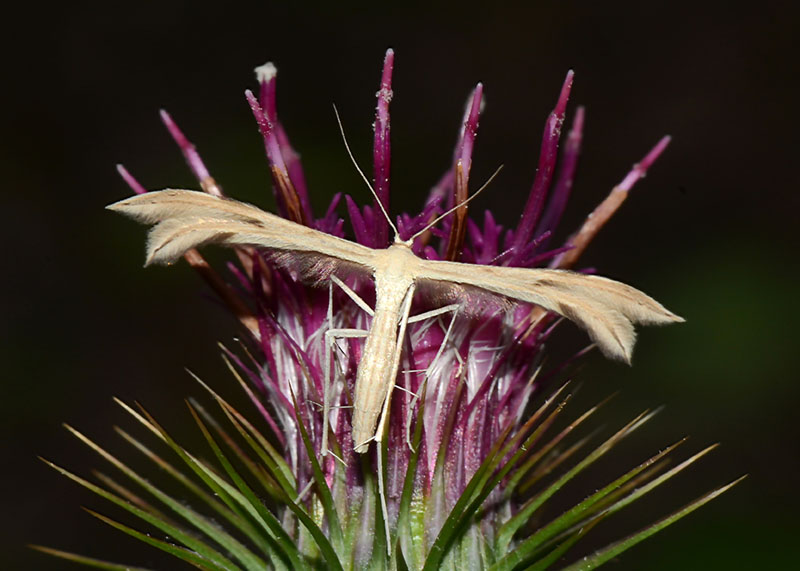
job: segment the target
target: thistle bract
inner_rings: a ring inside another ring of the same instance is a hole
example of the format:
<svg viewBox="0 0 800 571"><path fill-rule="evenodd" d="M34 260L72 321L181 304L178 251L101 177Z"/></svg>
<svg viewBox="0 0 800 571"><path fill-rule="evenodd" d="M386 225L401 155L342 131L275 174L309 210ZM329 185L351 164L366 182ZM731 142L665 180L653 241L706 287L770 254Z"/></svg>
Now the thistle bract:
<svg viewBox="0 0 800 571"><path fill-rule="evenodd" d="M56 466L57 470L139 517L148 529L136 529L95 513L100 519L201 569L435 569L594 568L723 492L728 485L698 499L658 523L569 565L573 546L597 524L662 483L706 453L711 447L670 468L667 459L679 442L634 467L570 509L555 516L544 508L560 489L653 415L647 412L621 425L612 436L591 446L586 427L597 407L563 422L569 389L552 385L567 362L543 367L543 344L558 328L558 318L535 306L487 301L464 292L459 311L411 321L401 341L403 350L383 439L366 454L357 454L351 432L354 385L364 342L372 318L347 292L327 281L309 284L291 264L251 247L239 247L223 278L193 249L184 256L214 289L248 333L247 340L221 350L231 372L254 405L247 413L238 411L202 382L222 412L214 415L193 400L189 409L210 447L199 453L182 448L146 411L121 405L175 453L170 461L124 431L119 434L187 488L192 502L171 497L74 429L70 429L158 502L154 503L108 477L97 485ZM584 110L578 107L559 157L558 149L573 77L569 71L544 129L538 168L517 226L506 230L486 211L478 223L467 217L472 155L482 106L483 86L478 84L469 98L452 160L418 212L398 215L395 224L402 240L424 231L412 249L421 258L497 266L569 268L668 144L665 137L627 175L564 245L551 240L571 192L583 132ZM263 140L281 217L342 238L347 225L337 212L342 196L335 195L321 217L313 211L300 161L277 114L275 66L267 64L256 69L259 93L245 92ZM374 125L373 180L375 203L360 208L350 196L343 197L353 240L371 248L386 248L393 238L385 212L390 212L390 115L394 54L390 49L385 55ZM165 111L161 116L205 192L224 196L192 145ZM346 279L344 286L371 307L376 299L371 280ZM450 302L424 295L415 296L411 315L419 315ZM117 567L94 559L40 547L50 553L95 566ZM122 166L118 170L135 193L146 191ZM326 336L329 331L352 332L348 335ZM576 348L576 358L592 347ZM157 539L153 527L169 539Z"/></svg>

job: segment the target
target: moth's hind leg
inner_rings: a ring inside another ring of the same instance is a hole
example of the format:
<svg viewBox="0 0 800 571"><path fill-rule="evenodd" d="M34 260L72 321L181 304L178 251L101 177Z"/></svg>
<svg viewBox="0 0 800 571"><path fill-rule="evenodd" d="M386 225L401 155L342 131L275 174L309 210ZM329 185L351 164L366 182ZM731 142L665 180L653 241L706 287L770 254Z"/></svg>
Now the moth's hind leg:
<svg viewBox="0 0 800 571"><path fill-rule="evenodd" d="M334 275L330 275L331 281L335 284L349 297L364 311L370 316L374 316L374 312L365 301L348 286ZM329 288L329 313L332 309L332 288Z"/></svg>
<svg viewBox="0 0 800 571"><path fill-rule="evenodd" d="M446 306L419 314L408 318L408 323L415 323L434 318L437 318L448 313L452 313L451 319L445 331L444 337L434 357L428 366L424 371L423 381L420 385L420 390L424 391L433 369L437 363L448 344L460 308L460 304L451 304ZM420 395L402 387L396 386L397 389L403 390L411 395L411 400L407 409L407 413L405 421L406 431L406 442L410 450L415 451L411 439L411 420L416 403ZM406 370L405 373L423 372L423 370Z"/></svg>
<svg viewBox="0 0 800 571"><path fill-rule="evenodd" d="M374 315L372 308L350 288L337 277L332 275L329 287L329 299L327 316L328 328L325 334L325 348L323 368L324 382L323 388L324 392L323 399L323 435L321 453L323 457L327 455L329 451L328 447L329 421L331 405L331 386L333 380L331 374L331 362L333 358L333 352L337 339L358 338L365 338L368 334L367 330L348 328L333 328L333 284L337 285L342 291L370 316Z"/></svg>
<svg viewBox="0 0 800 571"><path fill-rule="evenodd" d="M460 307L460 304L452 304L433 310L428 311L408 318L408 323L414 323L435 317L451 312L454 312L453 319L454 320Z"/></svg>

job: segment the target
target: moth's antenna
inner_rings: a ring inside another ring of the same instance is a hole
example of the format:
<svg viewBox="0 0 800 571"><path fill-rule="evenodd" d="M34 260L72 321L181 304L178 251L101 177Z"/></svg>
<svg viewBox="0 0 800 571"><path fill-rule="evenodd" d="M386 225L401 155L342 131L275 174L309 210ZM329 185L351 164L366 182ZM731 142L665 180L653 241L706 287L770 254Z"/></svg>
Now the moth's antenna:
<svg viewBox="0 0 800 571"><path fill-rule="evenodd" d="M411 242L419 236L426 232L440 221L459 208L465 205L475 198L489 185L502 169L504 165L500 165L482 186L468 198L439 216L424 228L413 235L407 242Z"/></svg>
<svg viewBox="0 0 800 571"><path fill-rule="evenodd" d="M399 231L389 216L377 194L366 176L358 164L348 144L340 117L336 106L334 103L333 107L342 138L347 152L354 166L366 184L381 210L387 221L394 231L396 237L399 235Z"/></svg>

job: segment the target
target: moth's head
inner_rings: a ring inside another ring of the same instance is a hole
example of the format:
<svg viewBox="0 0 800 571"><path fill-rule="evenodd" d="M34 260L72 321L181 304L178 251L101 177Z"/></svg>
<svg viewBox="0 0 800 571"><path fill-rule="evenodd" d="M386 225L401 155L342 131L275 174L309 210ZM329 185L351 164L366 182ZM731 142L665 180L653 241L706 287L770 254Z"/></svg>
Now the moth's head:
<svg viewBox="0 0 800 571"><path fill-rule="evenodd" d="M399 235L399 233L395 233L395 237L394 240L393 245L401 245L406 247L411 250L414 240L416 236L413 236L407 240L402 240Z"/></svg>

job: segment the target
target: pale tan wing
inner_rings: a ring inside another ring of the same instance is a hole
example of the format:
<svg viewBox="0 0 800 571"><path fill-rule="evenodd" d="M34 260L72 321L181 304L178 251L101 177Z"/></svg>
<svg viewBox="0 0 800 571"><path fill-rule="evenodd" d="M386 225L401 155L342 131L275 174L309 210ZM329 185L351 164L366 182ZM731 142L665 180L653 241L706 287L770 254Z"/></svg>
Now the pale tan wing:
<svg viewBox="0 0 800 571"><path fill-rule="evenodd" d="M684 321L652 298L632 287L610 279L560 270L513 268L475 265L450 262L420 260L418 282L432 281L444 288L449 284L460 284L512 299L534 304L561 315L577 324L585 330L606 356L630 362L635 339L634 323L661 324Z"/></svg>
<svg viewBox="0 0 800 571"><path fill-rule="evenodd" d="M134 196L107 206L111 210L122 213L143 223L155 224L148 237L146 264L174 262L188 250L207 244L234 245L249 245L267 249L280 254L279 261L291 266L291 256L295 256L305 273L319 276L331 272L337 266L348 266L359 271L373 273L375 250L304 226L263 211L254 206L233 200L220 198L202 192L169 189Z"/></svg>

